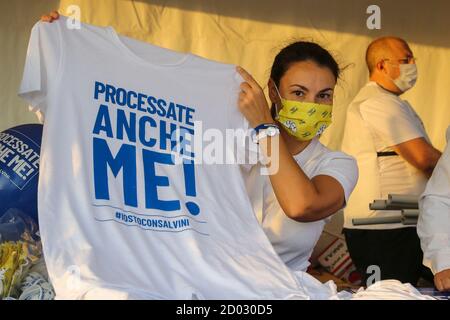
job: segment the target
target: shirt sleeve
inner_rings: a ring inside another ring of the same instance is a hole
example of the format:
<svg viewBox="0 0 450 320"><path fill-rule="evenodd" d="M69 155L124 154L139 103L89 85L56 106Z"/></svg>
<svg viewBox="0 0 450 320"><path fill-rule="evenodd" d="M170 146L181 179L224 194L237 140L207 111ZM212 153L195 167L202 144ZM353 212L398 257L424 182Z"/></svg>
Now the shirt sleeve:
<svg viewBox="0 0 450 320"><path fill-rule="evenodd" d="M419 127L418 122L409 110L407 105L399 99L387 96L383 96L366 100L360 107L361 115L366 124L388 146L393 146L416 138L425 137L423 129Z"/></svg>
<svg viewBox="0 0 450 320"><path fill-rule="evenodd" d="M323 163L320 169L315 176L321 175L325 175L330 176L337 180L341 185L344 191L345 201L347 204L351 194L357 183L359 174L357 165L356 160L352 157L345 154L341 152L332 152L327 155L327 159Z"/></svg>
<svg viewBox="0 0 450 320"><path fill-rule="evenodd" d="M422 249L424 253L424 264L431 268L434 274L450 268L450 143L447 141L447 146L432 175L423 194L422 195L419 202L420 213L417 226L417 231L421 241Z"/></svg>
<svg viewBox="0 0 450 320"><path fill-rule="evenodd" d="M22 79L18 93L19 97L23 98L28 102L30 111L36 112L40 118L45 116L48 102L48 95L52 85L56 80L61 62L61 53L60 34L59 30L61 21L51 23L37 22L31 30L23 73Z"/></svg>

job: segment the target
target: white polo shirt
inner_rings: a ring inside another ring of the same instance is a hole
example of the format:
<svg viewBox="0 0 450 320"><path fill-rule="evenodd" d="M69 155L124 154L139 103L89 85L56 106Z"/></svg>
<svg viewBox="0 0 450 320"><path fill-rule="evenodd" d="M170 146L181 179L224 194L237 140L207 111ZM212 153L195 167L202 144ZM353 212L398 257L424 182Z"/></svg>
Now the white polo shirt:
<svg viewBox="0 0 450 320"><path fill-rule="evenodd" d="M374 211L369 209L369 203L376 199L387 199L389 194L398 194L419 195L424 191L427 180L425 174L411 165L400 156L391 156L377 157L377 152L393 151L392 146L417 138L422 137L429 141L426 131L421 120L408 102L382 88L374 82L370 82L362 88L348 108L347 117L342 146L343 151L355 157L358 163L360 177L352 196L344 212L344 228L355 228L352 223L353 218L368 218L398 215L399 211ZM406 227L401 223L361 226L357 226L358 229L390 229Z"/></svg>
<svg viewBox="0 0 450 320"><path fill-rule="evenodd" d="M419 202L420 214L417 226L417 230L421 241L421 246L424 253L424 265L430 267L434 274L450 268L450 125L447 130L447 146L433 172L433 174L428 183L425 192L423 193Z"/></svg>
<svg viewBox="0 0 450 320"><path fill-rule="evenodd" d="M247 181L247 188L259 221L262 225L265 232L277 253L290 269L297 271L305 271L309 265L309 259L328 219L306 223L298 222L286 216L279 204L272 188L269 176L259 176L260 166L254 166ZM293 157L300 167L310 179L316 176L323 175L331 176L339 182L344 190L346 203L358 179L358 170L356 162L353 158L341 152L335 152L328 149L316 138L301 152Z"/></svg>

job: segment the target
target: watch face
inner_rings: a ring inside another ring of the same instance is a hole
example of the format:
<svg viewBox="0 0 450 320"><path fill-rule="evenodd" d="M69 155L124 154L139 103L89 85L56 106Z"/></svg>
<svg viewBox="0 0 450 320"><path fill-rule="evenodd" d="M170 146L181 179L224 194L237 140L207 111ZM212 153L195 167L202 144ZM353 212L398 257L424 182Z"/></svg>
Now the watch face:
<svg viewBox="0 0 450 320"><path fill-rule="evenodd" d="M276 135L278 131L277 129L273 127L269 127L268 129L267 127L267 135L272 137L272 136Z"/></svg>

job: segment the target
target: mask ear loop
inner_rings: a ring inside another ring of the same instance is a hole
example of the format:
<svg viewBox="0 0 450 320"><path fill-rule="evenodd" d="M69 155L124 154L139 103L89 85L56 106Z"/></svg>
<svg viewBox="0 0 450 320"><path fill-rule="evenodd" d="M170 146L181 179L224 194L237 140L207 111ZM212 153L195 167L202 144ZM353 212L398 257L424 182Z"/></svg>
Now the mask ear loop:
<svg viewBox="0 0 450 320"><path fill-rule="evenodd" d="M388 64L392 66L397 66L397 68L398 68L400 72L400 77L401 75L400 64L395 64L385 59L383 61ZM391 80L393 82L398 79L394 79L388 75L387 74L387 78Z"/></svg>
<svg viewBox="0 0 450 320"><path fill-rule="evenodd" d="M278 109L278 105L275 103L274 102L275 108L275 119L278 120L279 118ZM277 87L274 82L274 86L278 95L280 99L280 101L282 100L281 96Z"/></svg>

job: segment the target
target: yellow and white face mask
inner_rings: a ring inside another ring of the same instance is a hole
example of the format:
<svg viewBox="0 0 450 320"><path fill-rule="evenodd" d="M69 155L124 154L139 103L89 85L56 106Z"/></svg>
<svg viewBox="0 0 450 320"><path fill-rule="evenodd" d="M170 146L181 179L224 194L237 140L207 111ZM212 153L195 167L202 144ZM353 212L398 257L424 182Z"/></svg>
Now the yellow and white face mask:
<svg viewBox="0 0 450 320"><path fill-rule="evenodd" d="M275 86L281 101L282 106L281 110L277 112L276 119L286 130L290 135L301 141L308 141L323 133L326 128L332 123L332 105L328 105L283 99L280 95L277 88Z"/></svg>

